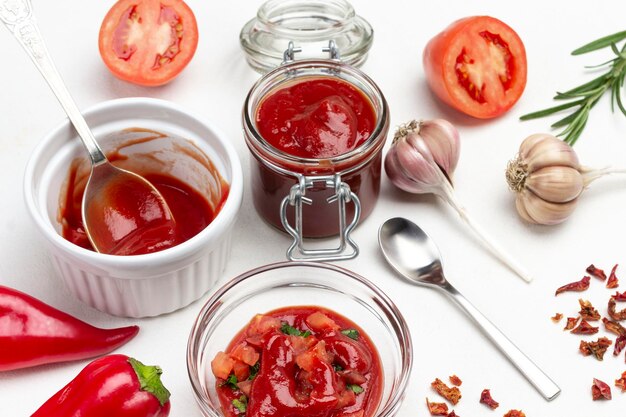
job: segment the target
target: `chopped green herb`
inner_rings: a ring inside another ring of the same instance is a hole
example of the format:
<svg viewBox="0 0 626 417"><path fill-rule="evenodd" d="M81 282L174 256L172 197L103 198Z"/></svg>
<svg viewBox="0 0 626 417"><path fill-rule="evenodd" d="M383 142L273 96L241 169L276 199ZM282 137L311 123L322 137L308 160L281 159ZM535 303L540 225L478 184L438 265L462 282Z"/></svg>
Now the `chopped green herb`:
<svg viewBox="0 0 626 417"><path fill-rule="evenodd" d="M234 390L238 390L239 389L237 385L238 381L239 382L237 378L234 374L230 374L228 377L220 386L228 386Z"/></svg>
<svg viewBox="0 0 626 417"><path fill-rule="evenodd" d="M248 380L251 380L255 378L259 371L260 367L260 361L257 361L256 365L250 366L250 374L248 378Z"/></svg>
<svg viewBox="0 0 626 417"><path fill-rule="evenodd" d="M333 366L334 371L339 372L339 371L343 371L344 369L341 365L335 364L331 365Z"/></svg>
<svg viewBox="0 0 626 417"><path fill-rule="evenodd" d="M359 332L355 329L345 329L340 332L343 334L354 340L358 340L359 336Z"/></svg>
<svg viewBox="0 0 626 417"><path fill-rule="evenodd" d="M247 398L244 394L237 399L232 400L232 403L235 408L241 413L245 413L247 408Z"/></svg>
<svg viewBox="0 0 626 417"><path fill-rule="evenodd" d="M311 331L306 331L302 332L302 331L292 326L287 323L283 322L281 326L281 332L288 335L292 335L296 336L307 337L311 335Z"/></svg>
<svg viewBox="0 0 626 417"><path fill-rule="evenodd" d="M356 394L360 394L360 393L364 392L364 390L361 386L354 384L349 384L345 386Z"/></svg>

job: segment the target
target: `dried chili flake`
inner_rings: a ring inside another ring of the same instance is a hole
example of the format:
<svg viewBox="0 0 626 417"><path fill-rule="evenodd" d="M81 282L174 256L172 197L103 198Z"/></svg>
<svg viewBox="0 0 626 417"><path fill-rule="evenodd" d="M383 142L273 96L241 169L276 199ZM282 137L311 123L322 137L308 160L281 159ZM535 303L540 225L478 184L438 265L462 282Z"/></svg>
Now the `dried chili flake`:
<svg viewBox="0 0 626 417"><path fill-rule="evenodd" d="M615 343L613 354L614 356L618 356L621 352L626 346L626 336L618 336Z"/></svg>
<svg viewBox="0 0 626 417"><path fill-rule="evenodd" d="M615 380L615 386L619 388L620 388L621 392L626 392L626 371L621 374L621 378Z"/></svg>
<svg viewBox="0 0 626 417"><path fill-rule="evenodd" d="M524 413L520 410L510 410L503 416L506 417L526 417Z"/></svg>
<svg viewBox="0 0 626 417"><path fill-rule="evenodd" d="M448 417L461 417L457 415L453 409L447 416Z"/></svg>
<svg viewBox="0 0 626 417"><path fill-rule="evenodd" d="M606 284L606 288L611 288L609 289L615 288L619 286L619 282L617 277L616 274L616 270L618 266L618 264L616 264L612 269L610 275Z"/></svg>
<svg viewBox="0 0 626 417"><path fill-rule="evenodd" d="M599 279L603 281L606 280L607 276L603 270L596 267L592 264L586 268L586 272Z"/></svg>
<svg viewBox="0 0 626 417"><path fill-rule="evenodd" d="M454 375L450 376L449 375L449 379L452 384L456 386L460 386L462 385L462 381L458 376Z"/></svg>
<svg viewBox="0 0 626 417"><path fill-rule="evenodd" d="M567 318L567 322L566 325L563 330L565 331L567 330L571 330L575 328L580 318L581 317L575 317L573 318Z"/></svg>
<svg viewBox="0 0 626 417"><path fill-rule="evenodd" d="M588 289L590 284L590 276L585 276L579 281L573 282L562 286L557 289L555 293L555 296L563 292L568 291L576 291L580 292Z"/></svg>
<svg viewBox="0 0 626 417"><path fill-rule="evenodd" d="M604 355L608 348L608 347L612 345L612 341L605 337L600 337L597 341L593 342L581 341L580 344L579 349L584 356L594 355L597 360L603 360Z"/></svg>
<svg viewBox="0 0 626 417"><path fill-rule="evenodd" d="M593 380L593 384L591 388L592 394L592 399L595 401L601 399L611 400L612 396L610 387L604 382L594 378Z"/></svg>
<svg viewBox="0 0 626 417"><path fill-rule="evenodd" d="M444 382L437 378L430 385L443 397L449 401L453 404L456 405L461 398L461 394L460 390L456 387L449 388Z"/></svg>
<svg viewBox="0 0 626 417"><path fill-rule="evenodd" d="M448 408L447 404L443 403L431 402L426 397L426 403L429 411L432 416L447 416L448 414Z"/></svg>
<svg viewBox="0 0 626 417"><path fill-rule="evenodd" d="M586 320L582 319L579 325L575 328L571 330L571 333L576 334L583 334L588 335L597 333L599 329L599 327L594 327L589 324Z"/></svg>
<svg viewBox="0 0 626 417"><path fill-rule="evenodd" d="M626 291L625 291L622 293L616 292L615 296L614 294L613 296L616 300L617 301L626 301Z"/></svg>
<svg viewBox="0 0 626 417"><path fill-rule="evenodd" d="M616 311L616 301L615 297L611 297L609 300L608 305L608 313L609 315L612 319L617 321L626 320L626 308L623 309L619 311Z"/></svg>
<svg viewBox="0 0 626 417"><path fill-rule="evenodd" d="M480 402L486 405L493 410L497 408L500 404L494 400L491 395L489 389L484 389L481 394L479 403Z"/></svg>
<svg viewBox="0 0 626 417"><path fill-rule="evenodd" d="M561 313L556 313L555 316L551 317L551 320L556 323L561 322L559 321L563 318L563 314Z"/></svg>
<svg viewBox="0 0 626 417"><path fill-rule="evenodd" d="M626 336L626 328L625 328L620 324L616 322L606 319L608 318L603 318L602 320L605 326L606 330L615 334L619 336Z"/></svg>
<svg viewBox="0 0 626 417"><path fill-rule="evenodd" d="M600 316L599 312L595 309L589 301L581 299L579 299L579 303L581 307L579 314L583 319L593 321L600 320Z"/></svg>

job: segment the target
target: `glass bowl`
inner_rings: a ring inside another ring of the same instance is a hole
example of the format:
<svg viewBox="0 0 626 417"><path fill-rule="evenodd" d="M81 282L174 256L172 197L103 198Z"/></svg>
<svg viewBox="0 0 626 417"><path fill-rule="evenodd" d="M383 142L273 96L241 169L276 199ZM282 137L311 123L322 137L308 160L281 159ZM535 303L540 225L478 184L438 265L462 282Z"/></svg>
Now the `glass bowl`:
<svg viewBox="0 0 626 417"><path fill-rule="evenodd" d="M395 305L384 293L368 280L346 269L328 264L305 262L281 262L260 267L247 272L229 281L212 296L203 307L192 328L187 349L187 367L194 394L204 417L223 417L215 386L216 380L211 371L211 361L219 351L225 350L232 338L258 313L263 313L283 307L303 305L325 307L353 320L370 338L378 350L383 372L383 384L382 397L374 417L389 417L394 415L399 407L406 387L412 364L412 348L410 334L404 319Z"/></svg>

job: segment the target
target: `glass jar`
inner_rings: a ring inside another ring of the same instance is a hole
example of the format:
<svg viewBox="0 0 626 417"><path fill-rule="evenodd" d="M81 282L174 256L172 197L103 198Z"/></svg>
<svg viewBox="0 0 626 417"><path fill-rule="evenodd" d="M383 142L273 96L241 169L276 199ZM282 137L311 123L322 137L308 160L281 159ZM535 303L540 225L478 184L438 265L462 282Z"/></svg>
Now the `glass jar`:
<svg viewBox="0 0 626 417"><path fill-rule="evenodd" d="M349 235L360 219L366 218L372 211L379 195L382 159L382 150L389 128L389 110L383 94L374 82L363 72L339 59L339 50L334 40L330 40L323 50L331 55L328 59L310 59L294 60L294 53L302 51L289 41L281 65L263 76L251 89L246 99L243 110L243 124L246 143L252 155L250 168L251 186L254 206L262 218L279 229L287 231L295 240L286 253L290 260L329 260L350 259L358 255L358 247ZM281 88L311 78L328 78L346 82L357 89L369 100L376 117L375 127L367 140L351 151L328 158L302 158L287 153L274 147L259 134L256 124L256 114L264 98ZM327 249L308 249L304 247L303 238L339 236L338 247ZM290 0L272 0L263 6L286 4L301 4L302 2ZM348 4L343 1L331 1L330 4Z"/></svg>

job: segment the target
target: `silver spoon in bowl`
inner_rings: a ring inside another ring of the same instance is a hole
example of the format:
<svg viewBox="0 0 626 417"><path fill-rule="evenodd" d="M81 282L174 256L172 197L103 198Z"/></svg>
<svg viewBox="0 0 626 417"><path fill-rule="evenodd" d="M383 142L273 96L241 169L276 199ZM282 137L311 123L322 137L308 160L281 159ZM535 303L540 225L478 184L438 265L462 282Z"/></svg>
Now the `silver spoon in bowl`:
<svg viewBox="0 0 626 417"><path fill-rule="evenodd" d="M33 15L30 0L0 0L0 19L23 47L49 85L71 121L88 153L91 164L91 173L86 185L82 202L82 215L85 232L96 251L104 253L115 253L126 239L136 239L151 228L156 226L173 234L174 219L168 206L163 197L155 187L144 178L134 173L115 167L106 157L96 140L62 80L50 57ZM118 205L123 200L123 206Z"/></svg>
<svg viewBox="0 0 626 417"><path fill-rule="evenodd" d="M379 230L379 244L386 260L397 272L409 282L439 290L449 297L469 315L485 334L541 394L547 400L553 400L560 392L560 388L536 365L521 351L492 323L446 280L443 271L440 252L435 244L425 232L414 223L404 218L393 218L386 221Z"/></svg>

